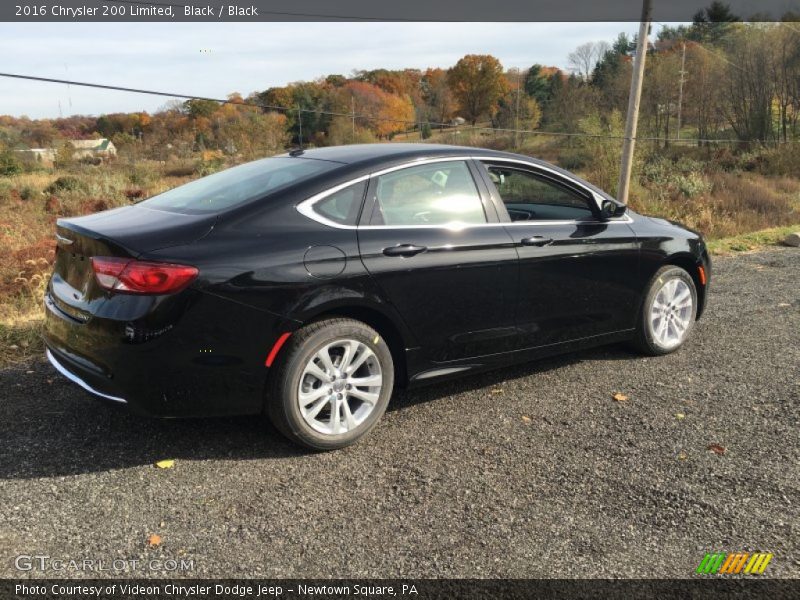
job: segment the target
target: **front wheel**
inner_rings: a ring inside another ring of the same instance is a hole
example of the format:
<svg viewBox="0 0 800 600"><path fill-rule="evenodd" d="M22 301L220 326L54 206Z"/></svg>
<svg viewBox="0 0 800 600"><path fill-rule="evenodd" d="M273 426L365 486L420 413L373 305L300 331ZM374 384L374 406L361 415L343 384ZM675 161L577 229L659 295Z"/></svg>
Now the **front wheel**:
<svg viewBox="0 0 800 600"><path fill-rule="evenodd" d="M301 329L292 336L273 379L267 403L267 412L274 425L292 441L313 449L328 450L341 448L356 442L373 428L385 411L392 393L394 378L394 369L390 348L375 330L363 323L352 319L336 318L313 323Z"/></svg>
<svg viewBox="0 0 800 600"><path fill-rule="evenodd" d="M646 354L656 356L670 353L678 349L688 337L695 323L697 307L697 293L695 284L691 276L682 268L670 264L659 269L651 281L638 319L635 343L636 348Z"/></svg>

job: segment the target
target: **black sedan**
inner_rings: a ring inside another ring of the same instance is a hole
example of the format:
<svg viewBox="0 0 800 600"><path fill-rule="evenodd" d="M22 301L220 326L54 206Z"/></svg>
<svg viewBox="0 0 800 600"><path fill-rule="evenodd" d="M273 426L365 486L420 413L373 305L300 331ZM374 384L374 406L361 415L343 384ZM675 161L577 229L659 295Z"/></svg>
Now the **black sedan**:
<svg viewBox="0 0 800 600"><path fill-rule="evenodd" d="M385 410L395 385L414 385L590 346L627 340L650 356L672 352L683 344L704 307L710 275L709 256L700 235L667 221L637 215L597 188L562 169L525 156L482 149L421 144L381 144L303 150L238 166L171 190L135 205L57 222L57 261L45 296L47 357L59 372L94 395L146 414L168 417L267 413L277 428L294 441L321 450L350 445L374 427Z"/></svg>

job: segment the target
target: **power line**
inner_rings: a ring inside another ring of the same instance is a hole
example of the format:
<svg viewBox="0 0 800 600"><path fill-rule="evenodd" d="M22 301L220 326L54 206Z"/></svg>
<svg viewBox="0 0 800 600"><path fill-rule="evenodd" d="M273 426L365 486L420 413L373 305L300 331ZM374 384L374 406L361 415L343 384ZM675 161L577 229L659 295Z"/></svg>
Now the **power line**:
<svg viewBox="0 0 800 600"><path fill-rule="evenodd" d="M0 72L0 77L48 83L66 84L84 87L191 100L201 100L240 106L248 106L270 110L299 114L303 113L354 118L376 122L386 122L409 125L418 125L417 120L395 119L352 112L348 113L296 107L288 107L257 102L215 98L204 96L95 83ZM597 134L578 132L554 132L538 130L492 127L470 126L471 131L484 131L568 138L583 138L625 140L625 135ZM685 138L681 141L693 143L738 143L740 140L726 139ZM668 141L667 138L652 136L635 138L640 141ZM440 127L452 127L452 123L426 121L430 125ZM771 140L749 140L753 142L764 143Z"/></svg>

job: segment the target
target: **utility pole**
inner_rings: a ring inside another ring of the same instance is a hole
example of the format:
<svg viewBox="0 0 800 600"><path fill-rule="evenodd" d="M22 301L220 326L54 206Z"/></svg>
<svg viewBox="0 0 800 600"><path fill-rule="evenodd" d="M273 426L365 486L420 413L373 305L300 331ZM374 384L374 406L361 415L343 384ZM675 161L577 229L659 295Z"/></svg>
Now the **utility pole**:
<svg viewBox="0 0 800 600"><path fill-rule="evenodd" d="M352 142L355 143L355 114L354 95L351 95L351 104L352 126Z"/></svg>
<svg viewBox="0 0 800 600"><path fill-rule="evenodd" d="M677 124L676 139L680 139L681 134L683 90L684 84L684 78L686 73L685 68L685 60L686 44L684 40L682 44L682 50L681 65L679 85L679 92L677 116Z"/></svg>
<svg viewBox="0 0 800 600"><path fill-rule="evenodd" d="M521 70L517 67L517 84L516 107L515 130L515 149L518 150L519 148L519 120L520 100L521 78Z"/></svg>
<svg viewBox="0 0 800 600"><path fill-rule="evenodd" d="M299 104L297 106L298 121L299 129L299 146L301 150L303 147L302 120L302 111Z"/></svg>
<svg viewBox="0 0 800 600"><path fill-rule="evenodd" d="M652 7L652 0L643 0L642 14L633 69L629 98L625 132L623 143L621 166L617 197L620 202L627 204L637 128L638 117L645 63L645 59L648 46L648 37Z"/></svg>

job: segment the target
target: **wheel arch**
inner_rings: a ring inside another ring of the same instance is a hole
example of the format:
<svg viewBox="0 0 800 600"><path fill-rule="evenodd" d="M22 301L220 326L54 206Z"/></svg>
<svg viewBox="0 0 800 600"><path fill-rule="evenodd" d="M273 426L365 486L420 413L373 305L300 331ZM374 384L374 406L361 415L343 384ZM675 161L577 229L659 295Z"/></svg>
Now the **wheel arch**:
<svg viewBox="0 0 800 600"><path fill-rule="evenodd" d="M680 252L667 256L662 266L671 265L679 267L683 269L691 276L696 288L698 297L698 305L695 319L699 319L705 307L706 299L707 286L701 282L698 268L704 266L702 261L690 253L686 252Z"/></svg>
<svg viewBox="0 0 800 600"><path fill-rule="evenodd" d="M370 305L360 304L345 304L321 308L313 314L305 316L302 322L302 327L325 319L339 317L352 319L362 322L376 330L386 342L391 352L395 371L395 384L405 385L408 380L408 368L406 350L411 344L410 336L395 319L382 310Z"/></svg>

